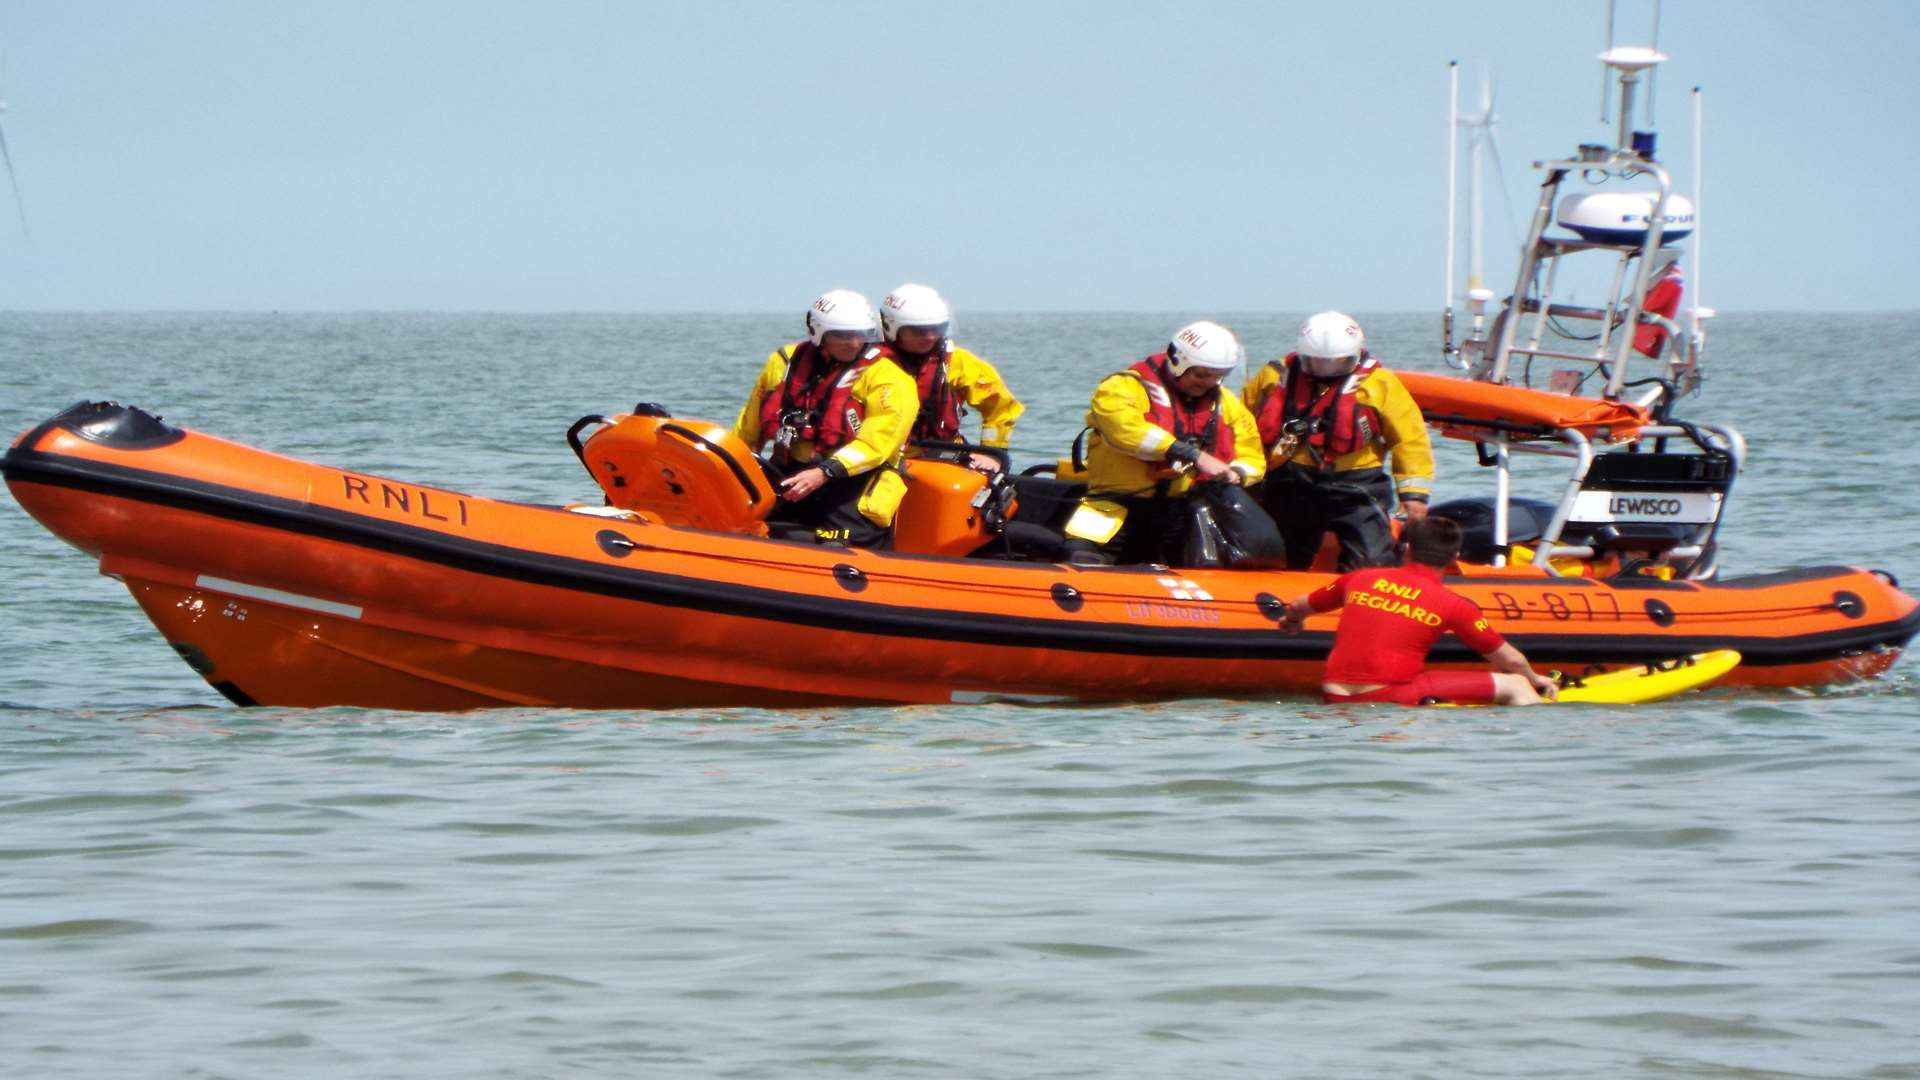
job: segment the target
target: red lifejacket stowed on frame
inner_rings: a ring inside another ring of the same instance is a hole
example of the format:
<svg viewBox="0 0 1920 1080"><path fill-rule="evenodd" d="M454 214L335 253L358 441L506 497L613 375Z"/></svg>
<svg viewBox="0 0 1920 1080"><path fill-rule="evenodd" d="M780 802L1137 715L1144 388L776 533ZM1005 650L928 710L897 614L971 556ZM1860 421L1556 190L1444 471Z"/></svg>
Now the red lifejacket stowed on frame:
<svg viewBox="0 0 1920 1080"><path fill-rule="evenodd" d="M1147 390L1149 401L1148 418L1154 425L1172 433L1177 441L1194 436L1201 450L1224 462L1232 462L1236 456L1236 444L1232 425L1221 421L1220 395L1226 392L1222 386L1208 391L1200 405L1189 406L1173 385L1173 378L1167 367L1167 355L1162 351L1132 365L1126 371L1142 381Z"/></svg>
<svg viewBox="0 0 1920 1080"><path fill-rule="evenodd" d="M1654 314L1670 320L1675 316L1684 290L1684 280L1679 262L1670 263L1659 279L1648 290L1642 308L1644 313ZM1633 348L1644 357L1657 358L1664 349L1669 335L1665 327L1644 324L1635 328Z"/></svg>
<svg viewBox="0 0 1920 1080"><path fill-rule="evenodd" d="M1379 364L1371 354L1364 352L1354 371L1332 387L1333 380L1317 380L1308 375L1294 352L1275 364L1286 374L1286 382L1262 400L1256 419L1263 446L1271 450L1282 437L1286 423L1294 419L1321 420L1314 430L1301 439L1299 446L1313 451L1315 462L1325 462L1363 446L1384 429L1377 409L1357 403L1357 388Z"/></svg>
<svg viewBox="0 0 1920 1080"><path fill-rule="evenodd" d="M959 441L961 426L959 403L947 376L948 349L944 341L936 350L925 357L917 370L912 367L912 358L896 349L891 351L894 361L915 379L921 404L919 413L909 436L911 440Z"/></svg>
<svg viewBox="0 0 1920 1080"><path fill-rule="evenodd" d="M766 395L761 404L761 431L771 433L780 430L784 414L798 410L806 415L795 435L813 443L815 458L825 458L852 439L864 417L864 409L850 394L861 373L876 360L892 355L884 346L869 346L847 365L832 365L814 343L802 341L787 360L787 369L778 392Z"/></svg>

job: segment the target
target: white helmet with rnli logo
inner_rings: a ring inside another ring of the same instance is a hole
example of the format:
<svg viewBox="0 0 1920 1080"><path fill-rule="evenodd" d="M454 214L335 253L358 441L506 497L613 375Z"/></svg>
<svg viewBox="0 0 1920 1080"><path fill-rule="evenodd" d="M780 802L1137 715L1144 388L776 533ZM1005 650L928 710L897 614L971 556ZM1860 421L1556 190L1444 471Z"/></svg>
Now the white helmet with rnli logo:
<svg viewBox="0 0 1920 1080"><path fill-rule="evenodd" d="M1327 311L1311 316L1302 324L1295 351L1309 375L1318 378L1333 378L1348 375L1355 370L1365 350L1365 338L1361 326L1351 317L1336 311Z"/></svg>
<svg viewBox="0 0 1920 1080"><path fill-rule="evenodd" d="M952 318L952 307L933 287L907 282L886 295L881 304L879 315L886 339L890 342L895 341L901 328L922 327L933 329L939 337L944 338L949 334Z"/></svg>
<svg viewBox="0 0 1920 1080"><path fill-rule="evenodd" d="M832 289L817 298L806 313L806 326L809 338L816 346L820 344L825 334L832 332L860 333L869 341L877 340L879 325L872 305L859 293L846 289Z"/></svg>
<svg viewBox="0 0 1920 1080"><path fill-rule="evenodd" d="M1239 367L1244 358L1244 352L1234 333L1222 325L1209 321L1198 321L1181 328L1167 347L1168 367L1176 377L1184 374L1189 368L1200 367L1223 371L1229 371Z"/></svg>

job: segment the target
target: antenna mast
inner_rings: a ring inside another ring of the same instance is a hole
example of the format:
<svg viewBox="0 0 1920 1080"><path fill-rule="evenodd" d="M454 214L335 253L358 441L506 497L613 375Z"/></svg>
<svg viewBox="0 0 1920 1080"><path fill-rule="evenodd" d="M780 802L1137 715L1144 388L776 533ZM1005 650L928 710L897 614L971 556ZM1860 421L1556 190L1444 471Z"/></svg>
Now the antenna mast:
<svg viewBox="0 0 1920 1080"><path fill-rule="evenodd" d="M1451 363L1458 352L1453 343L1453 325L1454 321L1453 292L1456 233L1458 123L1458 61L1449 61L1448 170L1444 287L1443 328L1443 358Z"/></svg>
<svg viewBox="0 0 1920 1080"><path fill-rule="evenodd" d="M4 128L0 126L0 161L3 161L16 209L23 237L31 243L31 235L24 208L24 203L11 159L10 150L5 138ZM5 100L0 100L0 115L4 115L7 107Z"/></svg>

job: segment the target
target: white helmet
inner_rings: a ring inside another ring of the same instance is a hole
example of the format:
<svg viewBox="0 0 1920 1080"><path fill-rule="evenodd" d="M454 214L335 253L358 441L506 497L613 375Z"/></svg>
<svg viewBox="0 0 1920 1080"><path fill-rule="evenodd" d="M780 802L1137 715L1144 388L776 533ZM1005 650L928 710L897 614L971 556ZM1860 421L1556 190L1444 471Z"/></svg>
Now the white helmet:
<svg viewBox="0 0 1920 1080"><path fill-rule="evenodd" d="M1312 316L1302 324L1295 351L1309 375L1318 378L1332 378L1350 374L1358 364L1365 348L1364 332L1358 323L1349 316L1335 311L1326 311Z"/></svg>
<svg viewBox="0 0 1920 1080"><path fill-rule="evenodd" d="M806 326L809 338L816 346L820 344L825 334L831 332L860 332L870 341L876 340L879 332L878 319L871 304L859 293L846 289L833 289L817 298L806 313Z"/></svg>
<svg viewBox="0 0 1920 1080"><path fill-rule="evenodd" d="M1229 372L1238 367L1244 359L1244 352L1234 333L1222 325L1209 321L1198 321L1181 328L1167 347L1168 366L1173 375L1180 376L1193 366Z"/></svg>
<svg viewBox="0 0 1920 1080"><path fill-rule="evenodd" d="M902 327L925 327L934 329L941 338L947 337L953 314L950 304L932 287L907 282L896 288L883 299L880 310L880 319L887 341L894 341Z"/></svg>

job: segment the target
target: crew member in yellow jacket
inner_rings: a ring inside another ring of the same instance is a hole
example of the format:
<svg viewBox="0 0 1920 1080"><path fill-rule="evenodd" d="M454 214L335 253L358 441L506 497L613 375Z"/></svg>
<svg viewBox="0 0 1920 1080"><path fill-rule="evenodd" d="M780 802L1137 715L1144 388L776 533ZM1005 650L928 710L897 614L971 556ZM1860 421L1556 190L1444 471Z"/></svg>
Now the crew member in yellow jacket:
<svg viewBox="0 0 1920 1080"><path fill-rule="evenodd" d="M1007 448L1014 425L1025 409L992 364L950 340L952 307L934 288L907 282L885 296L878 312L887 342L899 367L915 379L920 404L910 441L963 442L962 422L968 406L980 412L981 421L979 445ZM999 462L989 455L972 454L973 464L988 471L999 468ZM909 446L909 457L921 452Z"/></svg>
<svg viewBox="0 0 1920 1080"><path fill-rule="evenodd" d="M1244 354L1230 329L1204 320L1181 328L1166 349L1104 379L1095 390L1086 419L1090 432L1087 451L1088 493L1065 526L1070 560L1180 565L1197 483L1221 481L1244 485L1259 480L1265 471L1257 427L1242 403L1219 384L1228 372L1238 367Z"/></svg>
<svg viewBox="0 0 1920 1080"><path fill-rule="evenodd" d="M819 542L838 541L853 546L884 546L906 487L898 465L919 405L915 385L879 343L878 318L870 303L858 293L838 288L819 296L806 314L807 340L786 345L770 354L737 420L734 432L757 452L770 441L769 463L788 475L779 484L781 501L767 518L775 536L811 533Z"/></svg>
<svg viewBox="0 0 1920 1080"><path fill-rule="evenodd" d="M1256 419L1269 470L1261 493L1263 505L1281 528L1291 569L1310 567L1327 531L1339 541L1339 571L1396 564L1391 516L1396 503L1410 522L1425 518L1434 472L1432 447L1419 406L1397 377L1366 350L1364 333L1355 319L1331 310L1313 316L1304 323L1294 352L1263 367L1242 389L1243 402ZM1392 477L1385 470L1390 456Z"/></svg>

